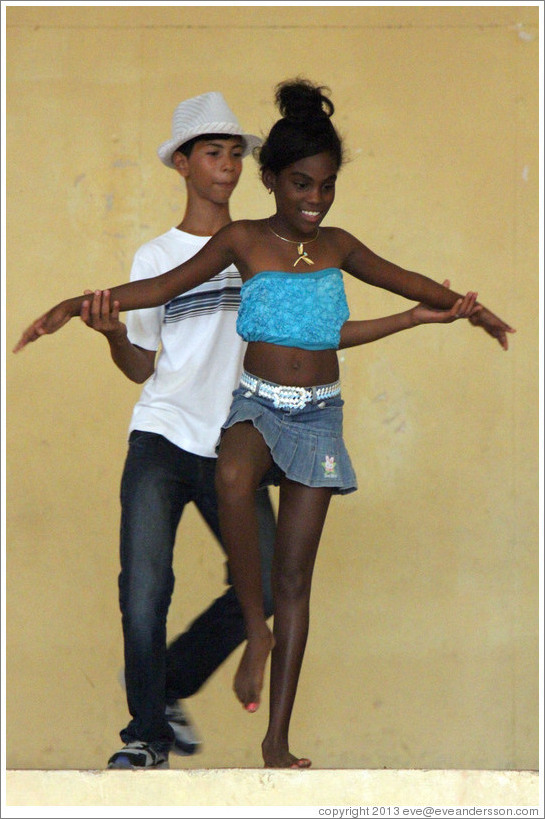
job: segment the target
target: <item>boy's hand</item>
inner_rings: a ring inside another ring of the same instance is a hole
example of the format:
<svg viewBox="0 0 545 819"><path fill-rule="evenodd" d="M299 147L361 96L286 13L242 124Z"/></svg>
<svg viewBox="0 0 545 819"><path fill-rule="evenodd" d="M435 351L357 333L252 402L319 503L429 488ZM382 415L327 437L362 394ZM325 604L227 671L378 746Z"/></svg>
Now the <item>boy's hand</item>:
<svg viewBox="0 0 545 819"><path fill-rule="evenodd" d="M66 301L58 304L31 324L24 332L19 341L13 349L14 354L18 352L25 347L28 343L33 342L45 334L52 334L61 328L71 319L73 314L68 302Z"/></svg>
<svg viewBox="0 0 545 819"><path fill-rule="evenodd" d="M119 302L114 300L113 304L110 304L110 290L98 291L85 290L83 294L92 296L92 299L87 300L82 303L80 314L81 320L89 327L101 333L109 339L126 336L127 332L127 328L119 319Z"/></svg>

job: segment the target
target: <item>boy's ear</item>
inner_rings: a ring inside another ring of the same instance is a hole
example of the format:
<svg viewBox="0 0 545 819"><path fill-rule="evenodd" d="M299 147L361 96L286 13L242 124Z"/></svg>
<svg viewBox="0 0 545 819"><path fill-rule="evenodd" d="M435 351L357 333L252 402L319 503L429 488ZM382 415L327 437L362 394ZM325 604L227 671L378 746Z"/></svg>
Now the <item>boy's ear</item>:
<svg viewBox="0 0 545 819"><path fill-rule="evenodd" d="M172 161L177 172L183 177L187 177L189 173L189 168L188 159L185 154L180 151L175 151L172 157Z"/></svg>

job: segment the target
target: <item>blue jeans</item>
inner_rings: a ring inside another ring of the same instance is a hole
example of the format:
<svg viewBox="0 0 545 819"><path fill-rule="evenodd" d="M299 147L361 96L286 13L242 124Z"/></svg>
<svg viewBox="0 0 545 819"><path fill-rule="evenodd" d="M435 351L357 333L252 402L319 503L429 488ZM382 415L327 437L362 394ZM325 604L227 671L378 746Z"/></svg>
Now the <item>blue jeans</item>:
<svg viewBox="0 0 545 819"><path fill-rule="evenodd" d="M166 646L166 621L175 581L172 565L176 532L185 505L193 501L224 552L219 529L217 503L214 483L216 459L194 455L181 449L156 433L132 431L121 483L121 504L119 596L123 628L127 703L132 719L119 735L124 743L136 740L157 743L168 750L174 736L165 718L165 702L193 695L245 637L245 628L241 610L227 571L226 576L227 589L179 636ZM275 517L267 488L255 493L259 526L265 616L272 615L271 571L275 533Z"/></svg>

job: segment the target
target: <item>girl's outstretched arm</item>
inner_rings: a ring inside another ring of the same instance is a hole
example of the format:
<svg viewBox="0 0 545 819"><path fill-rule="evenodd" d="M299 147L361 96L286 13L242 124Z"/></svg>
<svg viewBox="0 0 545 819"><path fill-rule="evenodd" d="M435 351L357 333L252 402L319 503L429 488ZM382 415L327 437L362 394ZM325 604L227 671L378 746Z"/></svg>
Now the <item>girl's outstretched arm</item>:
<svg viewBox="0 0 545 819"><path fill-rule="evenodd" d="M109 288L110 299L119 303L119 310L123 312L141 308L158 306L166 303L176 296L191 289L212 277L230 265L234 260L234 252L229 241L229 231L232 225L227 225L211 238L204 247L186 262L159 276L132 282ZM25 330L12 352L16 353L32 342L44 335L53 333L60 329L72 318L80 315L82 303L90 297L84 294L62 301L37 319Z"/></svg>
<svg viewBox="0 0 545 819"><path fill-rule="evenodd" d="M435 281L421 274L404 269L380 257L347 232L339 230L337 235L345 254L341 267L347 272L362 281L440 310L450 310L459 298L464 298L461 294L452 291ZM495 315L483 305L478 305L481 309L470 318L471 323L482 328L490 335L498 341L504 350L508 349L508 334L516 332L512 327Z"/></svg>
<svg viewBox="0 0 545 819"><path fill-rule="evenodd" d="M342 326L339 349L361 345L375 341L400 331L428 323L450 323L459 319L466 319L475 316L483 309L476 303L477 293L470 292L464 297L458 298L449 310L441 310L429 307L421 303L406 311L390 316L370 320L348 321ZM449 288L451 283L447 280L442 285Z"/></svg>

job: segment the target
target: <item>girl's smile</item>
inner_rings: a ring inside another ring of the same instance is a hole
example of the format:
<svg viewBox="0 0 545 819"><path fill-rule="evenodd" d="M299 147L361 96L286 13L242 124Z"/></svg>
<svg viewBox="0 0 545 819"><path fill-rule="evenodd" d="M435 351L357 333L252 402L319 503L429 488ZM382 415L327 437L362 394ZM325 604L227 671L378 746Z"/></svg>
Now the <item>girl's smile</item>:
<svg viewBox="0 0 545 819"><path fill-rule="evenodd" d="M270 172L264 173L264 183L274 191L278 211L270 220L272 225L287 238L295 240L308 237L309 232L314 231L327 214L335 198L335 186L338 168L334 158L328 151L301 159L285 168L276 176Z"/></svg>

